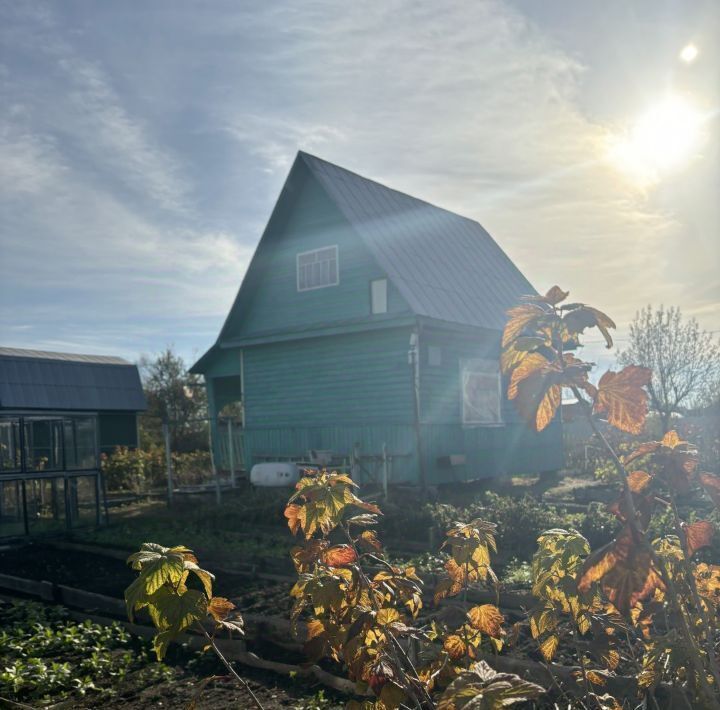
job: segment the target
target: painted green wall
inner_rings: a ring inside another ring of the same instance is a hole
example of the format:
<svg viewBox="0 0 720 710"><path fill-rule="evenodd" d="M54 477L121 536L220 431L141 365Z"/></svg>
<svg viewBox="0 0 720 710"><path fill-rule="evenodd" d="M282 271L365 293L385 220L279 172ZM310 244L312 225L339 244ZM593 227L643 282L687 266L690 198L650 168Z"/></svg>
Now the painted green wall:
<svg viewBox="0 0 720 710"><path fill-rule="evenodd" d="M244 348L244 361L246 427L251 428L267 426L317 426L393 422L412 423L411 375L407 360L410 329L398 328L337 336L313 338Z"/></svg>
<svg viewBox="0 0 720 710"><path fill-rule="evenodd" d="M411 371L406 358L411 328L390 329L245 347L243 351L246 425L244 432L245 465L249 467L260 457L304 457L308 449L326 449L348 456L357 442L362 453L379 454L384 443L393 459L392 482L414 482L418 476L417 441L414 426ZM553 469L562 467L562 442L559 421L541 434L532 433L517 417L510 403L504 403L504 427L464 427L461 422L460 397L460 358L488 355L497 349L496 339L473 340L449 332L425 332L421 335L422 448L428 482L436 483ZM427 363L426 344L442 342L442 367L430 368ZM452 454L466 454L466 465L449 468L441 460ZM225 397L220 388L224 380L217 379L214 399Z"/></svg>
<svg viewBox="0 0 720 710"><path fill-rule="evenodd" d="M260 245L252 267L248 273L242 305L231 312L223 336L225 340L246 337L260 333L314 326L323 327L335 322L356 319L381 320L388 316L370 314L370 280L385 277L364 244L314 178L309 173L306 180L299 181L294 199L288 200L287 209L272 222ZM338 245L339 261L339 285L298 292L297 287L296 257L298 253L333 245ZM388 314L410 313L408 306L392 284L388 282Z"/></svg>

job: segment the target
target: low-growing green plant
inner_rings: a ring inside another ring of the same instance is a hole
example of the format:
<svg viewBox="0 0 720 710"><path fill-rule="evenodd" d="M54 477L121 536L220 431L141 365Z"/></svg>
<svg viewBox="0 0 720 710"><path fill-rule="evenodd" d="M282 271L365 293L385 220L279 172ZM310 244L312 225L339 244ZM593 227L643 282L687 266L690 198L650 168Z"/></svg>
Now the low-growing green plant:
<svg viewBox="0 0 720 710"><path fill-rule="evenodd" d="M135 639L118 624L103 626L87 621L79 623L71 620L61 607L49 607L33 602L14 602L0 606L1 629L0 634L0 696L13 698L17 701L38 703L55 702L69 696L84 696L91 692L103 697L114 694L114 686L131 672L139 671L165 678L174 674L165 664L150 663L145 644Z"/></svg>

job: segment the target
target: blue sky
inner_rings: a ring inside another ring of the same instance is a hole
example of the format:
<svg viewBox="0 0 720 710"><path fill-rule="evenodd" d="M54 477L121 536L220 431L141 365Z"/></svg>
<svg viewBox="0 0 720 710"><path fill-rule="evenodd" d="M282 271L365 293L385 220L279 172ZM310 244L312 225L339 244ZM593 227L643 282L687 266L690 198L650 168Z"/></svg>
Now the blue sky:
<svg viewBox="0 0 720 710"><path fill-rule="evenodd" d="M539 290L556 283L611 314L618 321L620 343L632 314L645 303L678 305L710 330L720 330L720 168L717 109L720 104L719 5L712 0L653 2L422 1L264 3L168 0L141 3L68 1L57 3L0 1L0 344L137 357L173 344L189 362L214 341L297 149L303 149L399 189L480 220ZM703 120L682 164L649 178L631 174L610 157L608 146L668 93L689 99ZM678 60L678 52L690 42L700 51L691 65ZM591 350L606 365L612 358L593 343Z"/></svg>

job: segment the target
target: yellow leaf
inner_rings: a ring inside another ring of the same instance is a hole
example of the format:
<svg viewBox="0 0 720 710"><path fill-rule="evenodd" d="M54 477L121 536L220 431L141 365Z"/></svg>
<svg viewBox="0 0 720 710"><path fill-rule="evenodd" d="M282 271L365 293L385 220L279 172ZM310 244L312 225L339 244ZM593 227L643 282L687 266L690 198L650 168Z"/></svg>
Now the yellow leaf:
<svg viewBox="0 0 720 710"><path fill-rule="evenodd" d="M323 623L317 619L312 619L307 622L307 640L310 640L319 636L323 634L325 630Z"/></svg>
<svg viewBox="0 0 720 710"><path fill-rule="evenodd" d="M443 646L452 660L457 660L466 654L466 647L465 643L461 637L457 635L450 635L445 640Z"/></svg>
<svg viewBox="0 0 720 710"><path fill-rule="evenodd" d="M540 645L540 651L546 661L550 662L556 653L559 643L559 636L555 634L552 634L547 637L544 640Z"/></svg>
<svg viewBox="0 0 720 710"><path fill-rule="evenodd" d="M387 625L394 622L401 620L401 616L397 610L393 608L389 607L380 609L377 613L376 620L379 625Z"/></svg>
<svg viewBox="0 0 720 710"><path fill-rule="evenodd" d="M504 621L503 615L495 605L489 604L483 604L472 608L468 611L467 615L473 628L495 638L499 638L502 634L502 625Z"/></svg>
<svg viewBox="0 0 720 710"><path fill-rule="evenodd" d="M523 304L509 309L507 313L509 320L505 326L502 338L502 346L505 347L514 339L519 336L528 325L535 319L545 314L545 311L539 306L532 304Z"/></svg>

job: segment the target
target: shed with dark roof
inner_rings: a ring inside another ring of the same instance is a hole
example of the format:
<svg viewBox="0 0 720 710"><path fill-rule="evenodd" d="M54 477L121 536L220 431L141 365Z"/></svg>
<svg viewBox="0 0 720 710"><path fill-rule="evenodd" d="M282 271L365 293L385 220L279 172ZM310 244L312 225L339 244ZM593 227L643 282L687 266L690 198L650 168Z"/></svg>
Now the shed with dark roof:
<svg viewBox="0 0 720 710"><path fill-rule="evenodd" d="M137 414L147 408L137 367L124 359L116 357L61 353L4 347L0 347L0 433L8 428L10 421L21 416L29 422L57 420L77 421L92 418L97 422L97 435L101 452L109 453L117 446L138 446ZM40 436L39 431L48 425L36 426L36 438ZM43 451L50 448L43 443Z"/></svg>
<svg viewBox="0 0 720 710"><path fill-rule="evenodd" d="M353 459L356 476L374 477L382 450L392 456L391 482L426 480L431 483L560 468L563 456L559 420L539 435L528 431L505 401L498 365L500 335L507 311L521 296L536 293L530 283L480 224L302 152L296 158L217 341L192 369L205 375L216 437L219 441L217 419L228 403L242 403L245 468L258 461L281 458L306 459L309 451L327 450L338 459Z"/></svg>

